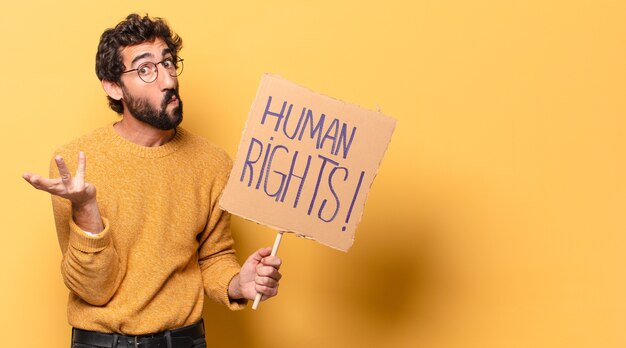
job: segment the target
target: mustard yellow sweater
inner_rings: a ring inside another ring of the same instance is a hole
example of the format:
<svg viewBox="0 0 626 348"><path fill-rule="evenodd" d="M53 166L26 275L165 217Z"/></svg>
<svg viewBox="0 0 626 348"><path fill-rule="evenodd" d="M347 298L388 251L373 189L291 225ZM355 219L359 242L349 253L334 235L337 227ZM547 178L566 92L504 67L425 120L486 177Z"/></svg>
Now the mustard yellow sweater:
<svg viewBox="0 0 626 348"><path fill-rule="evenodd" d="M94 237L87 236L72 220L70 201L53 196L53 207L58 237L63 256L61 268L63 279L70 292L68 304L68 318L70 325L82 329L136 335L151 333L188 325L201 319L204 295L235 309L241 309L246 303L231 302L227 296L228 283L241 269L235 257L229 226L230 215L218 208L218 198L226 182L232 163L227 154L207 141L179 127L173 140L159 147L143 147L122 139L111 125L94 131L64 146L55 153L64 157L71 172L75 171L79 151L84 151L87 159L86 181L94 184L97 190L97 199L105 227L104 231ZM50 172L51 178L59 176L53 159Z"/></svg>

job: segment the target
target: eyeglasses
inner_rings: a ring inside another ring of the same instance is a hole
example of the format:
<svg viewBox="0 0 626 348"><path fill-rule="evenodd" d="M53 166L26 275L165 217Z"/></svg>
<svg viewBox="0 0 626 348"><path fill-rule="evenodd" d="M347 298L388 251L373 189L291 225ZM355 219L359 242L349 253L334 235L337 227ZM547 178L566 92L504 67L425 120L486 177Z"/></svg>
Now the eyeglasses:
<svg viewBox="0 0 626 348"><path fill-rule="evenodd" d="M179 76L183 70L183 63L184 59L178 58L175 61L173 57L169 57L157 63L149 62L145 62L138 66L138 68L132 69L122 72L122 74L129 73L127 72L137 71L138 75L143 82L148 83L152 83L157 79L158 75L158 69L157 65L160 64L163 66L170 76L175 77Z"/></svg>

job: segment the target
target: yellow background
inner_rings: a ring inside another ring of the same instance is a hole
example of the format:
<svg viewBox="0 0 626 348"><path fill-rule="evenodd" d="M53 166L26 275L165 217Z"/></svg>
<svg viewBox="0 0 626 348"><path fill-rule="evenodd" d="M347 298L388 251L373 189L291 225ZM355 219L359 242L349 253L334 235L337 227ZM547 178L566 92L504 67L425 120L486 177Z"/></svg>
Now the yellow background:
<svg viewBox="0 0 626 348"><path fill-rule="evenodd" d="M308 1L267 0L261 1L144 1L3 2L0 6L2 129L0 295L1 346L68 347L70 331L65 314L67 292L60 277L60 257L48 195L30 188L20 177L23 171L46 173L52 150L78 136L115 120L94 72L94 57L100 33L134 11L165 17L184 40L185 71L180 79L185 108L185 127L212 140L233 156L262 72L276 73L312 89L396 117L398 126L369 196L353 248L347 254L288 235L281 246L284 276L279 297L261 305L260 310L232 313L212 303L206 306L207 337L217 347L626 347L626 213L626 84L626 3L622 1L510 1L462 0ZM261 245L271 245L275 232L235 217L234 230L241 259Z"/></svg>

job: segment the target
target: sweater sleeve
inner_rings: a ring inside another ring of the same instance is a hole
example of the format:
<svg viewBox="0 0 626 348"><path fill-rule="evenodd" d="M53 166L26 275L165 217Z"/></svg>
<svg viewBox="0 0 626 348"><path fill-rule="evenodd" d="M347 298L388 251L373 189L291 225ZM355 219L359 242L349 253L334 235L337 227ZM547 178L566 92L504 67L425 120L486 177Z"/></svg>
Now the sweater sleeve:
<svg viewBox="0 0 626 348"><path fill-rule="evenodd" d="M228 290L231 280L239 273L241 268L236 258L233 240L230 227L231 215L220 208L218 202L232 166L232 162L226 154L220 151L219 156L215 157L210 168L216 170L213 174L214 180L209 188L210 203L209 212L204 230L198 235L199 247L198 251L200 268L202 273L203 283L206 295L211 299L226 306L232 310L239 310L245 308L248 300L231 300L228 295Z"/></svg>
<svg viewBox="0 0 626 348"><path fill-rule="evenodd" d="M66 286L75 294L87 303L98 306L106 305L113 296L119 286L122 276L122 270L120 266L119 258L111 238L111 223L103 216L104 230L93 237L87 235L72 219L71 203L66 199L52 195L52 203L58 239L63 256L61 266L61 272ZM50 168L50 177L58 177L55 162L53 158Z"/></svg>
<svg viewBox="0 0 626 348"><path fill-rule="evenodd" d="M230 310L239 310L245 308L247 300L232 301L228 295L228 289L230 282L240 271L240 266L236 258L235 251L233 248L234 242L230 232L230 214L227 212L215 207L205 230L200 234L199 262L202 273L203 283L205 291L208 297L217 302L225 304Z"/></svg>

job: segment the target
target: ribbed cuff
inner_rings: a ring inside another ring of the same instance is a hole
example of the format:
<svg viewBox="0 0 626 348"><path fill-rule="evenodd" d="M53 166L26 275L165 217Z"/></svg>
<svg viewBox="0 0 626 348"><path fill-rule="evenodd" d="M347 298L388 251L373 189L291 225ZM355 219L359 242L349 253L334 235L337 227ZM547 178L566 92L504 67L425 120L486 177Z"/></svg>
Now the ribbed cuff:
<svg viewBox="0 0 626 348"><path fill-rule="evenodd" d="M73 248L86 253L95 253L103 250L110 244L111 240L109 232L109 222L106 218L102 217L102 221L104 228L104 230L94 236L89 236L70 218L70 234L69 243Z"/></svg>
<svg viewBox="0 0 626 348"><path fill-rule="evenodd" d="M222 279L221 277L219 283L226 279L226 283L223 285L225 289L222 300L226 305L228 309L233 310L242 310L247 306L248 300L246 299L231 300L228 295L228 291L229 285L233 278L241 271L237 269L231 272L227 272Z"/></svg>

